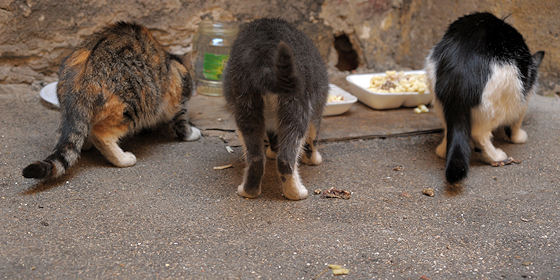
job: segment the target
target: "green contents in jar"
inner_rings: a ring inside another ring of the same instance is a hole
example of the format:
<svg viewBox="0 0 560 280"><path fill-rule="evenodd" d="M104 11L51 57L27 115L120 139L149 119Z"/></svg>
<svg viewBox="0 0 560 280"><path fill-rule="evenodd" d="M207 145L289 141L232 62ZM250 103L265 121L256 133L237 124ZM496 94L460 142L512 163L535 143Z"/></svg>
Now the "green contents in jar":
<svg viewBox="0 0 560 280"><path fill-rule="evenodd" d="M230 55L208 53L204 53L203 71L203 75L205 79L217 81L221 80L223 71L226 63Z"/></svg>

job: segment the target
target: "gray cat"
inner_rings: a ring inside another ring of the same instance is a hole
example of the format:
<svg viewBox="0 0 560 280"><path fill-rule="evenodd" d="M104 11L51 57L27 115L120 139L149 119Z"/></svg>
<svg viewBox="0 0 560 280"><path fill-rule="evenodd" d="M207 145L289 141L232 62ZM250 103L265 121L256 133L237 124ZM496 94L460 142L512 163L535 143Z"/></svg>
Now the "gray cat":
<svg viewBox="0 0 560 280"><path fill-rule="evenodd" d="M285 197L292 200L300 200L308 197L308 192L300 180L297 169L299 157L302 153L301 161L306 164L317 165L321 163L322 158L317 149L316 144L322 113L328 94L328 78L326 69L318 51L310 39L286 21L279 19L260 19L247 24L240 32L232 47L231 55L224 73L224 95L233 112L240 136L245 148L247 162L243 182L238 188L238 194L244 197L253 198L261 194L261 181L265 165L264 138L266 133L270 144L265 155L271 159L277 158L277 167L282 183L282 189Z"/></svg>

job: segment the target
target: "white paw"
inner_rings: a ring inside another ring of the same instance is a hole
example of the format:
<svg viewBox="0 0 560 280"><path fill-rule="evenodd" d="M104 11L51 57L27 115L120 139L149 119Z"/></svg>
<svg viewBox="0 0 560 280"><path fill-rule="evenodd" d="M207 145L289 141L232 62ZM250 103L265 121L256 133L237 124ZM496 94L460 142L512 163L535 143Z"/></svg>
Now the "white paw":
<svg viewBox="0 0 560 280"><path fill-rule="evenodd" d="M441 158L445 159L446 157L446 145L443 141L441 144L437 146L436 151L436 155Z"/></svg>
<svg viewBox="0 0 560 280"><path fill-rule="evenodd" d="M266 150L266 157L269 159L275 160L277 157L277 153L273 151L272 151L270 147L269 146Z"/></svg>
<svg viewBox="0 0 560 280"><path fill-rule="evenodd" d="M260 187L256 194L250 194L246 192L245 193L244 187L244 183L240 184L237 189L237 194L243 197L248 198L255 198L259 196L261 192Z"/></svg>
<svg viewBox="0 0 560 280"><path fill-rule="evenodd" d="M306 199L308 196L308 191L305 187L295 176L291 176L286 182L282 183L283 191L284 196L288 199L293 200L299 200ZM284 176L289 177L288 175L284 175Z"/></svg>
<svg viewBox="0 0 560 280"><path fill-rule="evenodd" d="M201 131L197 128L193 126L191 126L191 134L184 140L189 141L195 141L199 139L200 139L201 135Z"/></svg>
<svg viewBox="0 0 560 280"><path fill-rule="evenodd" d="M130 152L124 152L123 156L120 158L117 159L119 160L115 163L114 164L119 167L129 167L135 165L135 164L137 160L135 156L135 155Z"/></svg>
<svg viewBox="0 0 560 280"><path fill-rule="evenodd" d="M507 159L507 154L502 150L498 148L495 151L495 153L493 155L487 154L487 158L488 158L490 163L503 161Z"/></svg>
<svg viewBox="0 0 560 280"><path fill-rule="evenodd" d="M301 160L304 164L309 165L320 165L322 162L322 157L320 153L316 150L312 153L312 154L311 158L308 158L304 155Z"/></svg>
<svg viewBox="0 0 560 280"><path fill-rule="evenodd" d="M526 132L522 129L519 129L512 133L511 139L512 143L520 144L525 143L527 142L528 136Z"/></svg>

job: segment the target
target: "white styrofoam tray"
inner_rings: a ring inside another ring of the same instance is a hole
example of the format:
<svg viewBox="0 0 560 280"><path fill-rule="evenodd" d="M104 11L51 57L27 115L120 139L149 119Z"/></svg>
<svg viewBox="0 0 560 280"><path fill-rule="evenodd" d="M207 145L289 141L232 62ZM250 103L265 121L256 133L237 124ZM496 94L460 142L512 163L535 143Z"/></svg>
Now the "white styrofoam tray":
<svg viewBox="0 0 560 280"><path fill-rule="evenodd" d="M422 104L428 104L432 102L433 94L427 91L424 93L411 92L389 93L383 93L375 92L369 89L371 78L375 76L382 76L387 75L384 73L372 73L368 74L352 74L347 76L346 79L352 89L352 93L363 103L374 109L388 109L397 108L402 106L407 107L415 107ZM425 71L421 70L415 71L402 71L406 74L425 74Z"/></svg>
<svg viewBox="0 0 560 280"><path fill-rule="evenodd" d="M339 101L329 102L326 104L323 112L323 116L328 116L339 115L344 113L349 110L352 105L358 100L356 97L344 90L337 86L333 84L329 84L329 94L331 94L343 97L343 100Z"/></svg>
<svg viewBox="0 0 560 280"><path fill-rule="evenodd" d="M59 82L52 82L54 83L50 83L41 89L39 94L42 100L52 107L57 108L61 107L60 106L57 96L57 83Z"/></svg>

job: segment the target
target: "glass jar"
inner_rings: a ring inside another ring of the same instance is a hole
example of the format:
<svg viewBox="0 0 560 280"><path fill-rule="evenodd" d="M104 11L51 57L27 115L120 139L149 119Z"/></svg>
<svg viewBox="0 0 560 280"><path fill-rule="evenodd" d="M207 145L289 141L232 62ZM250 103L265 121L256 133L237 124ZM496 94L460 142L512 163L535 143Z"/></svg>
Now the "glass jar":
<svg viewBox="0 0 560 280"><path fill-rule="evenodd" d="M234 23L229 23L213 22L209 20L204 20L199 24L199 29L194 42L194 50L196 53L195 67L196 89L197 93L212 96L222 96L222 74L229 57L231 47L238 31L238 25Z"/></svg>

